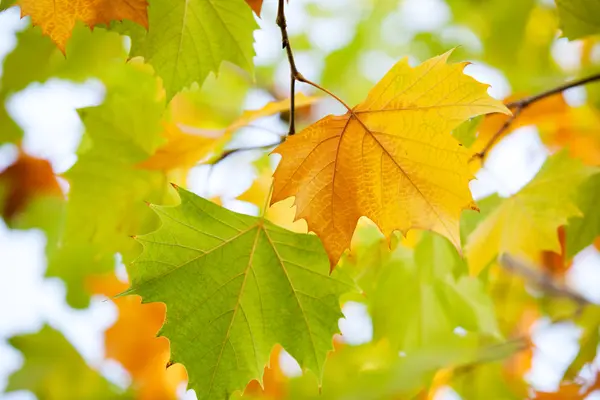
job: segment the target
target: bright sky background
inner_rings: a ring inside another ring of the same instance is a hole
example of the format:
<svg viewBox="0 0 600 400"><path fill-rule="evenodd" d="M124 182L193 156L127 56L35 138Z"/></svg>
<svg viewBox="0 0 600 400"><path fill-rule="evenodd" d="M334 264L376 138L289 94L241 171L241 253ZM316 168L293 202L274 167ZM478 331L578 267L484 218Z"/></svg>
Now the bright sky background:
<svg viewBox="0 0 600 400"><path fill-rule="evenodd" d="M116 321L116 308L111 301L100 297L94 297L89 310L74 310L65 305L65 286L59 279L43 279L46 263L44 252L45 238L40 231L11 231L0 221L0 392L4 389L9 375L22 364L22 356L7 344L6 339L17 334L36 331L46 322L63 332L89 363L115 382L126 386L129 378L117 362L103 361L103 331ZM74 109L99 104L103 97L103 85L96 81L79 84L53 80L43 84L34 84L9 100L9 111L26 132L24 147L28 153L49 159L56 172L65 172L76 160L75 151L84 128ZM534 128L523 128L513 134L494 149L477 180L472 182L472 191L477 199L496 192L506 196L516 192L533 177L546 158L547 152ZM317 3L317 0L293 0L288 7L290 33L307 31L315 51L298 53L297 63L306 76L315 76L322 66L323 54L342 46L352 39L350 33L360 17L359 2L348 0L318 0L319 5L335 10L338 17L326 20L309 16L304 9L307 3ZM554 390L562 373L577 352L578 329L571 324L549 325L545 320L535 327L534 340L537 346L529 379L539 389ZM448 35L458 35L466 46L480 46L479 40L472 33L446 27L451 12L441 0L406 0L381 28L392 32L399 23L413 32L439 30ZM257 154L240 153L211 173L211 181L207 182L208 170L200 167L193 172L190 182L191 189L204 196L219 194L231 197L245 190L253 178L251 169L239 169L240 162L246 164ZM588 248L577 257L567 281L590 300L600 303L600 255L594 248ZM256 32L256 64L270 63L281 58L279 32L274 23L274 0L266 0L261 29ZM347 318L339 322L348 343L360 343L370 340L372 333L371 321L363 305L352 303L343 308ZM0 61L15 45L14 32L25 26L16 8L0 14ZM501 99L510 93L510 86L500 72L477 63L468 67L466 72L491 85L490 94ZM398 60L377 52L367 52L362 71L374 82L378 81L391 65ZM578 60L579 50L577 45L559 39L554 49L555 56L563 61L567 67ZM247 100L248 109L260 107L272 98L260 91L252 91ZM0 146L0 171L14 160L16 153L14 146ZM274 76L283 86L287 86L288 66L283 61ZM19 392L0 396L1 400L36 399L31 393ZM240 202L230 201L225 204L239 212L255 212L253 208ZM291 357L284 355L286 371L292 374L299 373ZM271 130L286 131L275 117L264 122ZM567 95L569 101L582 102L586 92L576 91ZM252 137L266 144L274 139L262 132L254 132ZM449 389L438 396L438 400L460 398ZM326 103L327 112L340 111L334 103ZM404 34L390 36L399 41L411 40ZM196 398L193 392L188 392L186 399Z"/></svg>

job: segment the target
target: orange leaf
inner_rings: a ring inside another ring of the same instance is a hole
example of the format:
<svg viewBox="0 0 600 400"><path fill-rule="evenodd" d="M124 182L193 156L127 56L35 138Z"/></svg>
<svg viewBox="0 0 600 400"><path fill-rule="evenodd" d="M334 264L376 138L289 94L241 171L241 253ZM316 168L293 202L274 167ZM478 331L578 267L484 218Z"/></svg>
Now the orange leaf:
<svg viewBox="0 0 600 400"><path fill-rule="evenodd" d="M187 374L183 365L179 364L168 365L170 356L170 346L167 338L156 336L165 319L166 308L164 303L157 303L141 304L140 296L126 296L113 299L119 311L119 316L117 322L105 332L106 356L120 362L131 375L138 400L149 400L157 399L166 400L177 399L176 390L180 383L187 379ZM118 281L114 275L94 278L91 284L93 292L103 294L110 297L117 295L127 289L128 285Z"/></svg>
<svg viewBox="0 0 600 400"><path fill-rule="evenodd" d="M560 276L567 272L572 265L572 260L566 260L565 244L566 236L564 226L558 227L558 236L561 248L560 253L549 251L542 251L541 256L541 264L547 272L548 271L551 275Z"/></svg>
<svg viewBox="0 0 600 400"><path fill-rule="evenodd" d="M581 159L587 165L600 165L600 114L590 106L570 107L562 95L555 95L533 103L522 111L519 115L494 143L496 145L504 137L521 127L534 125L538 128L542 141L554 151L564 148L568 148L569 154L573 157ZM500 114L495 114L487 117L480 126L478 136L471 149L475 152L480 152L505 123L508 117ZM504 101L508 103L523 96L512 96Z"/></svg>
<svg viewBox="0 0 600 400"><path fill-rule="evenodd" d="M295 195L296 217L305 219L310 230L315 232L322 240L333 267L348 247L358 219L363 215L374 221L388 238L395 229L405 233L411 228L430 229L446 236L460 248L459 221L461 210L468 208L477 209L467 185L473 177L467 164L471 155L449 133L469 117L492 112L509 112L502 104L486 95L487 87L462 73L466 63L446 64L450 52L412 68L406 59L395 65L371 91L365 101L341 116L328 116L288 139L274 151L284 156L275 173L272 204Z"/></svg>
<svg viewBox="0 0 600 400"><path fill-rule="evenodd" d="M43 33L48 35L56 44L64 54L67 41L71 36L77 20L81 21L91 28L99 24L107 24L114 20L128 19L148 28L147 5L147 0L24 0L18 0L16 4L21 7L21 17L30 16L33 24L41 27Z"/></svg>
<svg viewBox="0 0 600 400"><path fill-rule="evenodd" d="M592 393L597 390L600 390L600 372L596 374L595 381L592 385L585 385L585 390L583 385L574 382L562 383L557 392L536 392L534 399L537 400L584 400Z"/></svg>
<svg viewBox="0 0 600 400"><path fill-rule="evenodd" d="M254 396L266 399L281 399L286 397L286 388L285 383L289 380L283 373L280 367L279 359L282 349L281 345L276 345L271 352L269 364L264 369L263 382L263 386L256 380L252 380L246 387L244 391L244 395Z"/></svg>
<svg viewBox="0 0 600 400"><path fill-rule="evenodd" d="M256 15L260 17L263 1L264 0L246 0L247 3L255 13Z"/></svg>
<svg viewBox="0 0 600 400"><path fill-rule="evenodd" d="M524 126L533 125L538 125L542 129L552 129L564 118L568 112L569 107L562 96L552 96L533 103L528 107L524 109L521 113L510 125L494 143L494 145L500 142L500 139L517 129ZM475 152L480 152L501 128L509 117L501 114L494 114L486 117L480 126L477 139L471 148ZM522 97L520 96L511 96L503 101L507 104Z"/></svg>
<svg viewBox="0 0 600 400"><path fill-rule="evenodd" d="M256 120L282 112L289 108L290 100L288 99L269 103L260 109L244 111L241 116L224 129L204 129L188 126L183 122L196 110L184 96L176 96L170 105L173 121L164 123L165 129L162 135L168 140L153 156L139 165L140 168L167 171L182 168L191 168L211 154L219 151L226 145L234 132L248 125ZM304 95L300 92L295 99L296 107L305 107L315 102L318 97Z"/></svg>
<svg viewBox="0 0 600 400"><path fill-rule="evenodd" d="M221 139L227 140L229 137L224 137L225 132L218 130L205 130L195 129L192 131L184 132L179 124L171 123L164 123L163 137L167 138L167 143L159 148L150 158L139 164L139 168L167 171L180 168L188 169L210 154L222 141Z"/></svg>
<svg viewBox="0 0 600 400"><path fill-rule="evenodd" d="M63 194L52 168L51 164L46 160L32 157L21 151L17 160L0 174L0 190L5 191L3 204L2 215L5 220L10 220L20 212L24 210L29 203L34 197L47 195L54 196L62 196Z"/></svg>

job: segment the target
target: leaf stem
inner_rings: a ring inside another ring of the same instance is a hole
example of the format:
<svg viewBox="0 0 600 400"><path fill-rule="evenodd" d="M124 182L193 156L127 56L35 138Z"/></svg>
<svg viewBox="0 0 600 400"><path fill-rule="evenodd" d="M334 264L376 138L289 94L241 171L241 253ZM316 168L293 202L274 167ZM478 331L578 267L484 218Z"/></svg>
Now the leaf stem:
<svg viewBox="0 0 600 400"><path fill-rule="evenodd" d="M534 103L541 100L563 92L569 89L590 83L600 81L600 73L585 78L573 81L556 87L532 96L529 96L519 100L506 104L506 107L513 110L513 115L507 119L505 123L501 127L492 137L482 150L478 153L474 154L470 161L478 158L480 159L484 159L490 150L518 117L525 109Z"/></svg>
<svg viewBox="0 0 600 400"><path fill-rule="evenodd" d="M226 150L217 156L206 161L199 163L203 165L215 165L219 163L228 157L235 153L243 151L260 150L267 150L275 147L283 142L283 139L274 143L263 145L244 147Z"/></svg>
<svg viewBox="0 0 600 400"><path fill-rule="evenodd" d="M285 0L278 0L278 8L276 22L280 29L282 40L282 48L285 49L290 67L290 122L288 135L295 135L295 85L296 81L310 85L322 91L338 101L349 111L352 111L350 107L340 98L328 90L317 84L305 78L298 70L295 61L287 30L287 25L284 8L285 6Z"/></svg>

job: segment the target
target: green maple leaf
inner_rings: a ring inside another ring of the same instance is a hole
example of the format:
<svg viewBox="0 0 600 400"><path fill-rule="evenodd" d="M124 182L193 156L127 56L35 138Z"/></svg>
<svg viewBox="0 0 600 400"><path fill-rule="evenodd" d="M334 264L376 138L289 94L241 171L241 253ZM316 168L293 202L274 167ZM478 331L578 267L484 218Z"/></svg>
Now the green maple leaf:
<svg viewBox="0 0 600 400"><path fill-rule="evenodd" d="M600 3L596 0L556 0L560 21L560 25L564 35L570 40L574 40L586 36L600 33Z"/></svg>
<svg viewBox="0 0 600 400"><path fill-rule="evenodd" d="M235 391L240 390L252 379L261 379L272 346L279 342L303 367L312 369L320 378L327 351L332 349L332 335L338 331L338 319L342 317L338 297L353 288L352 284L338 273L329 276L329 261L318 238L313 235L292 233L260 218L238 214L227 210L178 187L182 203L177 207L152 206L162 221L162 226L158 231L136 238L144 245L144 251L131 267L132 286L127 293L141 295L144 302L164 302L167 306L167 321L159 333L170 340L173 361L184 363L189 375L189 383L200 399L225 399Z"/></svg>
<svg viewBox="0 0 600 400"><path fill-rule="evenodd" d="M217 73L222 62L229 61L251 72L253 71L253 31L258 27L250 9L243 0L152 0L149 9L149 29L147 33L132 24L113 24L113 29L132 36L132 55L144 57L155 69L157 73L163 80L168 100L176 93L195 82L201 85L210 72Z"/></svg>
<svg viewBox="0 0 600 400"><path fill-rule="evenodd" d="M165 100L160 98L157 78L140 66L123 64L104 72L104 80L107 86L107 93L103 105L87 108L79 111L86 129L78 154L78 161L65 175L70 185L69 197L66 209L66 218L61 236L55 246L49 245L49 263L47 275L61 278L67 283L67 300L72 307L85 307L90 299L84 284L87 275L109 271L114 268L114 253L122 253L124 261L130 261L139 250L137 245L130 240L130 236L141 231L153 230L158 222L154 214L144 206L144 201L167 201L170 188L163 172L143 170L136 165L149 157L163 141L161 119Z"/></svg>
<svg viewBox="0 0 600 400"><path fill-rule="evenodd" d="M106 380L96 371L89 367L79 353L64 337L61 333L48 326L43 326L39 332L10 338L9 343L18 350L22 352L25 360L23 366L9 378L7 392L22 390L28 390L34 393L39 399L52 400L77 399L119 399L132 398Z"/></svg>
<svg viewBox="0 0 600 400"><path fill-rule="evenodd" d="M13 6L16 1L17 0L1 0L0 3L0 12L5 10L12 6Z"/></svg>
<svg viewBox="0 0 600 400"><path fill-rule="evenodd" d="M600 209L597 204L600 204L600 173L593 176L580 187L578 195L577 204L584 217L576 217L570 218L566 230L566 254L569 259L576 255L580 251L593 242L596 237L600 236Z"/></svg>
<svg viewBox="0 0 600 400"><path fill-rule="evenodd" d="M399 246L384 262L379 279L372 292L367 294L373 319L374 333L375 338L388 338L397 350L409 353L413 350L430 346L445 344L452 347L460 337L455 334L455 329L459 327L464 329L468 332L484 334L490 337L500 337L491 300L480 281L473 277L466 276L467 266L448 241L437 235L427 232L414 250Z"/></svg>

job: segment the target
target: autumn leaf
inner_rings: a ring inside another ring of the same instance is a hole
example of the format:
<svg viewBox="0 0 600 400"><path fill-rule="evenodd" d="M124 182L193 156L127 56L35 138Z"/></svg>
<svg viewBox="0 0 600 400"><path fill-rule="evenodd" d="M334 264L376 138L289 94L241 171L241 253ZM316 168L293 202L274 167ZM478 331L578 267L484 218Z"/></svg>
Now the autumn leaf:
<svg viewBox="0 0 600 400"><path fill-rule="evenodd" d="M396 64L371 91L365 101L341 116L328 116L288 139L274 151L284 156L275 173L272 204L294 195L297 208L296 218L305 218L310 229L320 237L328 253L333 268L349 244L358 219L363 215L373 220L388 238L395 229L405 233L411 228L429 229L447 236L456 247L460 247L459 220L461 209L477 209L467 185L472 178L468 165L470 153L450 135L451 131L468 118L491 112L509 112L502 104L487 95L486 86L463 74L466 63L447 65L449 52L411 69L406 59Z"/></svg>
<svg viewBox="0 0 600 400"><path fill-rule="evenodd" d="M564 148L568 149L571 156L581 159L585 163L591 165L600 165L600 135L597 130L600 125L600 114L591 106L570 107L562 95L554 95L533 103L521 111L519 115L499 137L492 139L508 120L507 116L499 114L488 115L478 129L477 139L470 149L477 153L481 152L493 139L492 148L508 135L518 129L525 126L536 126L544 143L552 150L557 151ZM512 96L504 100L507 103L516 100L518 96Z"/></svg>
<svg viewBox="0 0 600 400"><path fill-rule="evenodd" d="M243 394L243 398L250 398L271 399L275 400L279 399L286 398L286 386L288 379L284 374L280 366L280 356L283 349L282 349L280 345L276 345L271 352L268 366L266 366L264 370L263 381L262 387L260 382L256 380L251 381L246 387Z"/></svg>
<svg viewBox="0 0 600 400"><path fill-rule="evenodd" d="M494 145L500 142L500 140L519 128L526 126L533 125L538 126L539 130L550 136L554 136L558 130L564 128L564 122L568 117L569 111L569 107L562 95L556 95L541 100L532 104L523 110L519 115L499 137L495 139ZM477 138L471 147L471 150L476 153L481 152L490 142L508 120L509 116L498 114L493 114L485 117L483 121L478 128L478 133ZM515 100L520 97L512 96L503 101L507 104Z"/></svg>
<svg viewBox="0 0 600 400"><path fill-rule="evenodd" d="M29 156L20 149L18 158L15 162L0 173L0 205L2 205L2 216L6 221L10 221L26 208L29 203L36 197L43 196L63 197L63 193L60 187L51 165L47 160Z"/></svg>
<svg viewBox="0 0 600 400"><path fill-rule="evenodd" d="M550 392L536 391L533 398L535 400L563 400L567 399L572 400L583 400L588 399L590 395L600 389L600 373L596 373L595 380L591 385L585 385L574 382L563 382L556 392Z"/></svg>
<svg viewBox="0 0 600 400"><path fill-rule="evenodd" d="M516 194L506 199L470 234L465 247L465 252L471 271L478 274L495 256L504 252L536 261L541 251L546 250L559 253L561 249L557 233L558 227L567 223L568 218L582 215L575 203L575 196L580 184L598 170L584 166L581 162L569 158L565 151L549 158L537 175L522 189Z"/></svg>
<svg viewBox="0 0 600 400"><path fill-rule="evenodd" d="M188 105L184 97L177 95L170 104L172 114L176 116L171 120L164 123L163 137L167 140L165 144L159 148L153 156L138 165L143 169L167 171L180 168L189 169L211 154L220 152L236 131L259 119L279 113L288 109L291 101L285 100L268 103L260 109L244 111L241 116L224 129L199 129L185 124L186 112L191 112L194 108ZM296 107L305 107L320 99L314 96L306 96L300 93L295 98ZM183 112L177 112L180 108Z"/></svg>
<svg viewBox="0 0 600 400"><path fill-rule="evenodd" d="M178 187L181 204L175 207L151 206L161 219L162 227L157 231L137 238L145 249L131 268L132 285L127 293L141 295L144 302L164 302L167 306L167 319L159 334L167 337L171 342L172 361L184 363L188 372L190 387L194 389L199 399L224 398L241 389L252 379L262 380L262 374L273 346L278 342L305 368L312 369L320 378L326 354L332 347L332 336L338 330L337 322L341 315L338 296L353 289L353 285L340 274L329 275L327 257L315 235L291 233L262 219L231 212Z"/></svg>
<svg viewBox="0 0 600 400"><path fill-rule="evenodd" d="M108 24L114 20L128 19L148 29L147 0L83 0L79 1L61 0L19 0L15 3L21 8L21 17L30 16L33 25L40 26L44 34L49 36L57 45L63 53L77 21L81 21L91 28L100 24Z"/></svg>
<svg viewBox="0 0 600 400"><path fill-rule="evenodd" d="M114 325L105 332L105 339L106 357L119 361L130 374L133 380L133 388L137 391L137 400L150 400L154 399L177 400L177 387L188 378L185 369L181 364L175 364L165 368L170 359L169 341L163 337L155 337L164 322L166 310L164 304L154 303L142 305L139 296L113 297L126 290L127 285L118 281L114 275L110 274L93 278L90 285L93 292L110 297L117 307L118 311L118 318Z"/></svg>
<svg viewBox="0 0 600 400"><path fill-rule="evenodd" d="M260 17L263 1L264 0L246 0L246 2L252 9L255 13L256 15Z"/></svg>

